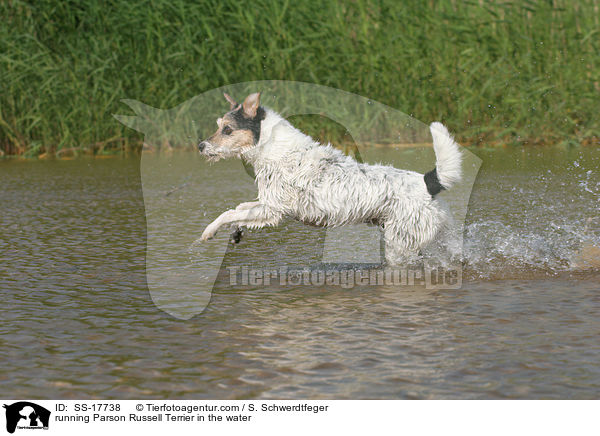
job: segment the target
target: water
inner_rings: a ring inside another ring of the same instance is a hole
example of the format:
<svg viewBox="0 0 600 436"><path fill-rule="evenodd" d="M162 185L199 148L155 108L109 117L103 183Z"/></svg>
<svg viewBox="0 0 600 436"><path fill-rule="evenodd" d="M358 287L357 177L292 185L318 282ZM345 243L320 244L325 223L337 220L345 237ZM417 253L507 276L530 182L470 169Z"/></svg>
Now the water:
<svg viewBox="0 0 600 436"><path fill-rule="evenodd" d="M3 301L0 325L0 391L6 397L25 398L598 398L600 387L600 273L597 268L599 239L600 149L568 149L546 148L474 150L484 162L473 190L465 227L464 284L459 290L428 290L414 287L362 286L353 288L233 286L222 276L204 313L184 322L158 309L150 298L145 275L146 224L138 158L82 159L67 161L0 161L1 204L0 225L0 296ZM279 228L248 233L238 246L227 248L223 267L247 260L264 265L272 262L296 264L317 259L324 231L288 221ZM164 198L179 204L189 188L220 191L187 226L192 239L199 237L204 225L229 207L253 197L250 183L239 190L228 177L238 163L224 161L209 168L196 155L174 156L196 166L201 177ZM421 150L380 150L381 157L420 163ZM425 170L432 161L420 164Z"/></svg>

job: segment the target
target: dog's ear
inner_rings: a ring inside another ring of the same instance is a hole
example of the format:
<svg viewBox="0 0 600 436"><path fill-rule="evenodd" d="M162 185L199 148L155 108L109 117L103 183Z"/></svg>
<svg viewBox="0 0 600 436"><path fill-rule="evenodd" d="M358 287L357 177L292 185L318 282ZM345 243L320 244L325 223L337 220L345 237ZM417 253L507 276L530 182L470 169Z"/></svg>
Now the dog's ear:
<svg viewBox="0 0 600 436"><path fill-rule="evenodd" d="M255 118L260 102L260 93L255 93L249 95L244 101L243 105L244 115L249 118Z"/></svg>
<svg viewBox="0 0 600 436"><path fill-rule="evenodd" d="M225 98L230 104L230 110L233 110L238 104L231 96L226 93L223 94Z"/></svg>

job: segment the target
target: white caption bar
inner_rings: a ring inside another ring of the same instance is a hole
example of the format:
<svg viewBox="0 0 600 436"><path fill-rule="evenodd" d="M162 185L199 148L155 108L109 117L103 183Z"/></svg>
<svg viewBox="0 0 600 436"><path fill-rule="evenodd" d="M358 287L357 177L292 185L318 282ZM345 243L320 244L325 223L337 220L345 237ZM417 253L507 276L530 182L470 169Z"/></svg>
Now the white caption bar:
<svg viewBox="0 0 600 436"><path fill-rule="evenodd" d="M0 400L4 407L0 420L0 434L32 435L87 435L126 434L130 431L147 435L175 434L181 435L216 434L272 435L319 434L411 434L504 435L536 434L553 435L575 434L580 435L598 435L598 424L593 417L597 415L598 402L590 401L326 401L299 400L295 401L223 401L201 400L194 401L162 400L92 401Z"/></svg>

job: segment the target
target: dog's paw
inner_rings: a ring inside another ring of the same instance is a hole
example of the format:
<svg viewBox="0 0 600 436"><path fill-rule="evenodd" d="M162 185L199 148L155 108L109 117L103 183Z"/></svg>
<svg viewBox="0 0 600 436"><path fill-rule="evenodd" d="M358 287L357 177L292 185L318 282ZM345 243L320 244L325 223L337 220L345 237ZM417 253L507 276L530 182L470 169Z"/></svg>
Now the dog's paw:
<svg viewBox="0 0 600 436"><path fill-rule="evenodd" d="M213 237L217 234L218 228L218 227L211 224L205 230L202 234L201 239L201 240L205 242L209 240L215 238Z"/></svg>

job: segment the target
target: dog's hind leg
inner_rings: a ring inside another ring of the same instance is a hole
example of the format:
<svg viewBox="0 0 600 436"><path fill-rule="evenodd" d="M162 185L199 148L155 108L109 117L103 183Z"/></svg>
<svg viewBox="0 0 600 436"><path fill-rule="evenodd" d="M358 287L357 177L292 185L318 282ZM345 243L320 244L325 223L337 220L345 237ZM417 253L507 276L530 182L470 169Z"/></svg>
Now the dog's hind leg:
<svg viewBox="0 0 600 436"><path fill-rule="evenodd" d="M278 224L282 215L259 203L246 209L238 210L229 210L223 213L205 229L201 237L204 242L214 237L221 226L226 225L233 224L246 226L250 228L261 228L267 226L273 226Z"/></svg>
<svg viewBox="0 0 600 436"><path fill-rule="evenodd" d="M398 266L407 265L413 263L418 260L420 255L419 251L412 250L407 246L403 245L401 241L397 240L391 241L385 241L385 261L387 265L394 266Z"/></svg>
<svg viewBox="0 0 600 436"><path fill-rule="evenodd" d="M418 243L406 233L401 230L396 229L391 226L387 226L384 228L385 258L386 264L395 266L406 265L412 263L420 257L420 247Z"/></svg>

